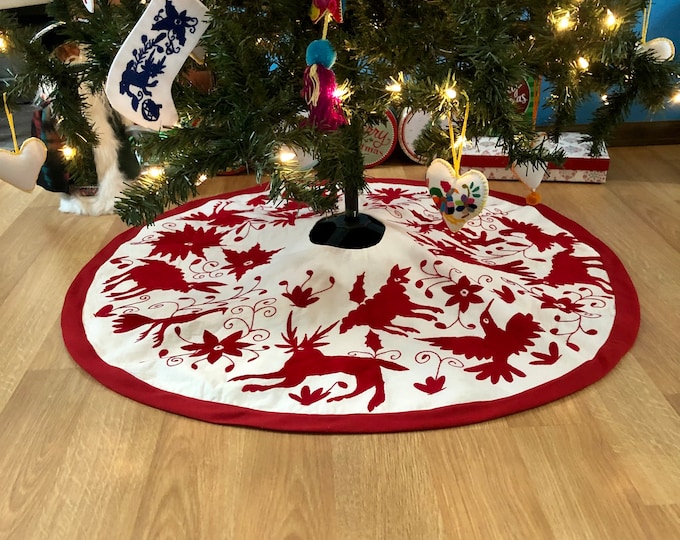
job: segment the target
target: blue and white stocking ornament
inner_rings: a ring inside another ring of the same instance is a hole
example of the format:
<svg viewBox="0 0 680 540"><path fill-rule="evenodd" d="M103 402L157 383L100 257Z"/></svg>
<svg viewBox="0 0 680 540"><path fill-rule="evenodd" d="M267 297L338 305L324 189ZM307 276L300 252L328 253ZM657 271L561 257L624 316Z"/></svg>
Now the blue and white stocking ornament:
<svg viewBox="0 0 680 540"><path fill-rule="evenodd" d="M147 128L159 130L177 123L178 117L171 93L171 86L173 81L209 24L206 7L198 0L152 0L116 55L109 71L105 90L113 108L130 121Z"/></svg>

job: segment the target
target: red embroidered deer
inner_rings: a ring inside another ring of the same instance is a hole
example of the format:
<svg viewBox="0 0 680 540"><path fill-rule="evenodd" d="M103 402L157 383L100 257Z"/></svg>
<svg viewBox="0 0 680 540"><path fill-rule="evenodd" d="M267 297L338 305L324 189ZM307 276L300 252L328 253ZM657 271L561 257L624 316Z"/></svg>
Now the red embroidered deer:
<svg viewBox="0 0 680 540"><path fill-rule="evenodd" d="M243 375L232 378L231 381L240 381L250 379L282 379L278 382L270 385L252 384L245 385L242 390L246 392L264 391L275 388L293 388L303 383L308 377L329 375L342 373L353 376L356 380L356 386L353 391L329 398L329 402L351 398L373 389L374 393L368 404L368 410L372 411L385 400L384 380L382 374L382 369L387 369L404 372L407 368L393 362L379 359L345 355L325 355L319 348L329 344L321 341L337 324L337 322L322 330L320 326L311 336L305 335L300 342L296 334L297 328L292 329L292 313L287 319L287 333L282 335L285 343L276 347L286 349L290 356L281 369L275 372Z"/></svg>
<svg viewBox="0 0 680 540"><path fill-rule="evenodd" d="M526 282L531 285L538 285L545 283L554 287L564 285L597 285L607 294L613 293L610 282L601 277L594 276L589 273L590 268L604 271L604 263L596 254L579 256L575 254L576 239L563 233L554 236L554 242L566 249L555 254L552 259L552 267L548 275L542 278L531 279Z"/></svg>
<svg viewBox="0 0 680 540"><path fill-rule="evenodd" d="M188 282L184 277L181 270L161 260L147 259L139 259L143 264L129 269L123 273L108 279L102 292L106 294L125 282L130 281L135 285L124 291L112 292L108 295L116 300L124 300L133 298L137 296L159 290L170 291L176 291L180 293L187 293L194 290L209 293L218 293L217 287L224 284L216 281Z"/></svg>
<svg viewBox="0 0 680 540"><path fill-rule="evenodd" d="M410 268L399 268L397 264L392 268L387 281L374 296L364 301L341 320L340 333L344 333L355 326L367 325L374 330L381 330L398 335L407 336L407 332L416 332L414 328L393 323L395 317L417 318L429 321L436 320L437 316L427 313L418 313L417 310L427 310L436 313L443 313L443 309L433 306L423 305L412 302L407 293L405 284L410 281L406 276Z"/></svg>

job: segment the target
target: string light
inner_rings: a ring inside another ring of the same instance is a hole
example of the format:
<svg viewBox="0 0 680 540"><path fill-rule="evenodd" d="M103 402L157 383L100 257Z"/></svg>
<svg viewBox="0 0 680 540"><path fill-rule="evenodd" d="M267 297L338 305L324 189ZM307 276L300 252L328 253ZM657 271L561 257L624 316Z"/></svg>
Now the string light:
<svg viewBox="0 0 680 540"><path fill-rule="evenodd" d="M449 99L452 100L456 98L457 96L457 92L452 88L448 88L444 90L444 94L448 100Z"/></svg>
<svg viewBox="0 0 680 540"><path fill-rule="evenodd" d="M583 57L579 57L581 58L578 58L577 63L578 67L583 70L587 70L589 66L589 63L587 59Z"/></svg>
<svg viewBox="0 0 680 540"><path fill-rule="evenodd" d="M680 90L677 90L676 92L671 99L671 102L675 104L680 104Z"/></svg>
<svg viewBox="0 0 680 540"><path fill-rule="evenodd" d="M152 166L145 170L144 175L148 178L156 180L164 176L165 172L164 168L160 166Z"/></svg>
<svg viewBox="0 0 680 540"><path fill-rule="evenodd" d="M296 153L286 146L282 146L279 152L279 161L283 163L288 163L294 161L297 157Z"/></svg>
<svg viewBox="0 0 680 540"><path fill-rule="evenodd" d="M197 186L199 186L203 183L208 179L208 176L205 174L201 174L198 178L195 184Z"/></svg>
<svg viewBox="0 0 680 540"><path fill-rule="evenodd" d="M76 154L76 149L72 147L68 146L64 146L60 149L65 160L70 160L74 158Z"/></svg>
<svg viewBox="0 0 680 540"><path fill-rule="evenodd" d="M393 93L397 93L401 92L402 88L402 86L399 82L392 78L391 80L392 82L385 87L386 90Z"/></svg>
<svg viewBox="0 0 680 540"><path fill-rule="evenodd" d="M337 86L333 91L333 97L338 100L342 101L348 99L351 95L351 91L347 81Z"/></svg>
<svg viewBox="0 0 680 540"><path fill-rule="evenodd" d="M604 23L606 27L610 29L615 27L618 23L618 19L616 17L611 11L612 10L607 9L607 12Z"/></svg>
<svg viewBox="0 0 680 540"><path fill-rule="evenodd" d="M0 53L6 53L8 50L9 44L8 46L8 41L4 34L0 33Z"/></svg>
<svg viewBox="0 0 680 540"><path fill-rule="evenodd" d="M554 20L554 25L558 31L565 31L569 29L573 26L574 22L572 21L570 13L566 12L561 16L557 16Z"/></svg>

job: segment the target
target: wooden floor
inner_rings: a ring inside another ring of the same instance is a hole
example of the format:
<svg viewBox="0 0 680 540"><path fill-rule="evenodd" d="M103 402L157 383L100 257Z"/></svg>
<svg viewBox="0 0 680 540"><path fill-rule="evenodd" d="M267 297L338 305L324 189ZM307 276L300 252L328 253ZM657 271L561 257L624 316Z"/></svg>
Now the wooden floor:
<svg viewBox="0 0 680 540"><path fill-rule="evenodd" d="M279 433L208 424L152 409L111 392L82 371L70 358L61 340L59 317L65 292L78 271L106 242L125 229L117 217L85 218L59 214L57 196L38 189L28 195L0 182L0 539L256 539L598 539L680 539L680 146L612 148L610 173L606 185L544 183L540 190L546 204L588 228L620 255L638 289L642 310L641 330L634 348L606 378L576 394L541 408L489 422L460 428L398 434L325 436ZM372 171L370 175L422 178L425 168L398 163ZM250 179L226 178L205 183L204 195L242 186ZM527 189L515 182L498 182L493 189L524 194Z"/></svg>

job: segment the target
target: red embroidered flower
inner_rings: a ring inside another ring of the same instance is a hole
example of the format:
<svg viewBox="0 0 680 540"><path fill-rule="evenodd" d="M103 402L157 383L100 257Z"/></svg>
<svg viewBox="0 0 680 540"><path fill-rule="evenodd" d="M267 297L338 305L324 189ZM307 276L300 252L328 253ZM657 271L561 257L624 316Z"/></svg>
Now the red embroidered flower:
<svg viewBox="0 0 680 540"><path fill-rule="evenodd" d="M415 388L425 393L432 395L439 392L443 390L446 379L445 376L440 376L435 378L430 376L426 378L425 383L419 383L417 382L413 384Z"/></svg>
<svg viewBox="0 0 680 540"><path fill-rule="evenodd" d="M538 298L541 302L541 309L551 308L560 310L565 313L574 313L579 314L583 313L584 305L578 301L576 302L567 297L556 298L544 293Z"/></svg>
<svg viewBox="0 0 680 540"><path fill-rule="evenodd" d="M221 208L211 214L207 214L204 212L196 212L188 215L183 219L192 220L198 220L203 221L215 227L235 227L253 219L249 217L232 210Z"/></svg>
<svg viewBox="0 0 680 540"><path fill-rule="evenodd" d="M388 205L394 201L408 194L406 190L396 187L390 187L386 188L382 188L368 194L368 198L374 200L378 201L386 205Z"/></svg>
<svg viewBox="0 0 680 540"><path fill-rule="evenodd" d="M238 280L249 270L261 265L269 263L272 256L282 249L270 251L262 250L260 244L258 243L246 251L236 251L228 249L223 249L224 254L229 264L225 265L223 269L227 270L235 275Z"/></svg>
<svg viewBox="0 0 680 540"><path fill-rule="evenodd" d="M224 356L242 356L242 348L248 347L250 343L239 341L243 334L241 331L235 332L225 338L220 340L208 330L204 330L203 337L203 342L189 344L181 347L184 350L191 351L191 357L195 358L204 357L211 365Z"/></svg>
<svg viewBox="0 0 680 540"><path fill-rule="evenodd" d="M210 247L219 246L223 234L218 232L213 228L197 228L187 225L183 230L165 231L159 233L158 238L153 241L154 246L149 256L170 256L170 261L177 259L184 259L191 254L197 257L204 257L204 250Z"/></svg>
<svg viewBox="0 0 680 540"><path fill-rule="evenodd" d="M318 388L312 392L309 386L306 385L302 387L299 396L289 392L289 397L297 401L301 404L305 406L311 405L316 402L326 397L330 394L330 390L326 391L322 388Z"/></svg>
<svg viewBox="0 0 680 540"><path fill-rule="evenodd" d="M479 285L471 283L467 276L462 276L457 283L443 287L442 291L450 296L445 305L450 306L458 304L461 312L466 312L471 304L483 303L483 299L479 295L475 294L484 288Z"/></svg>

